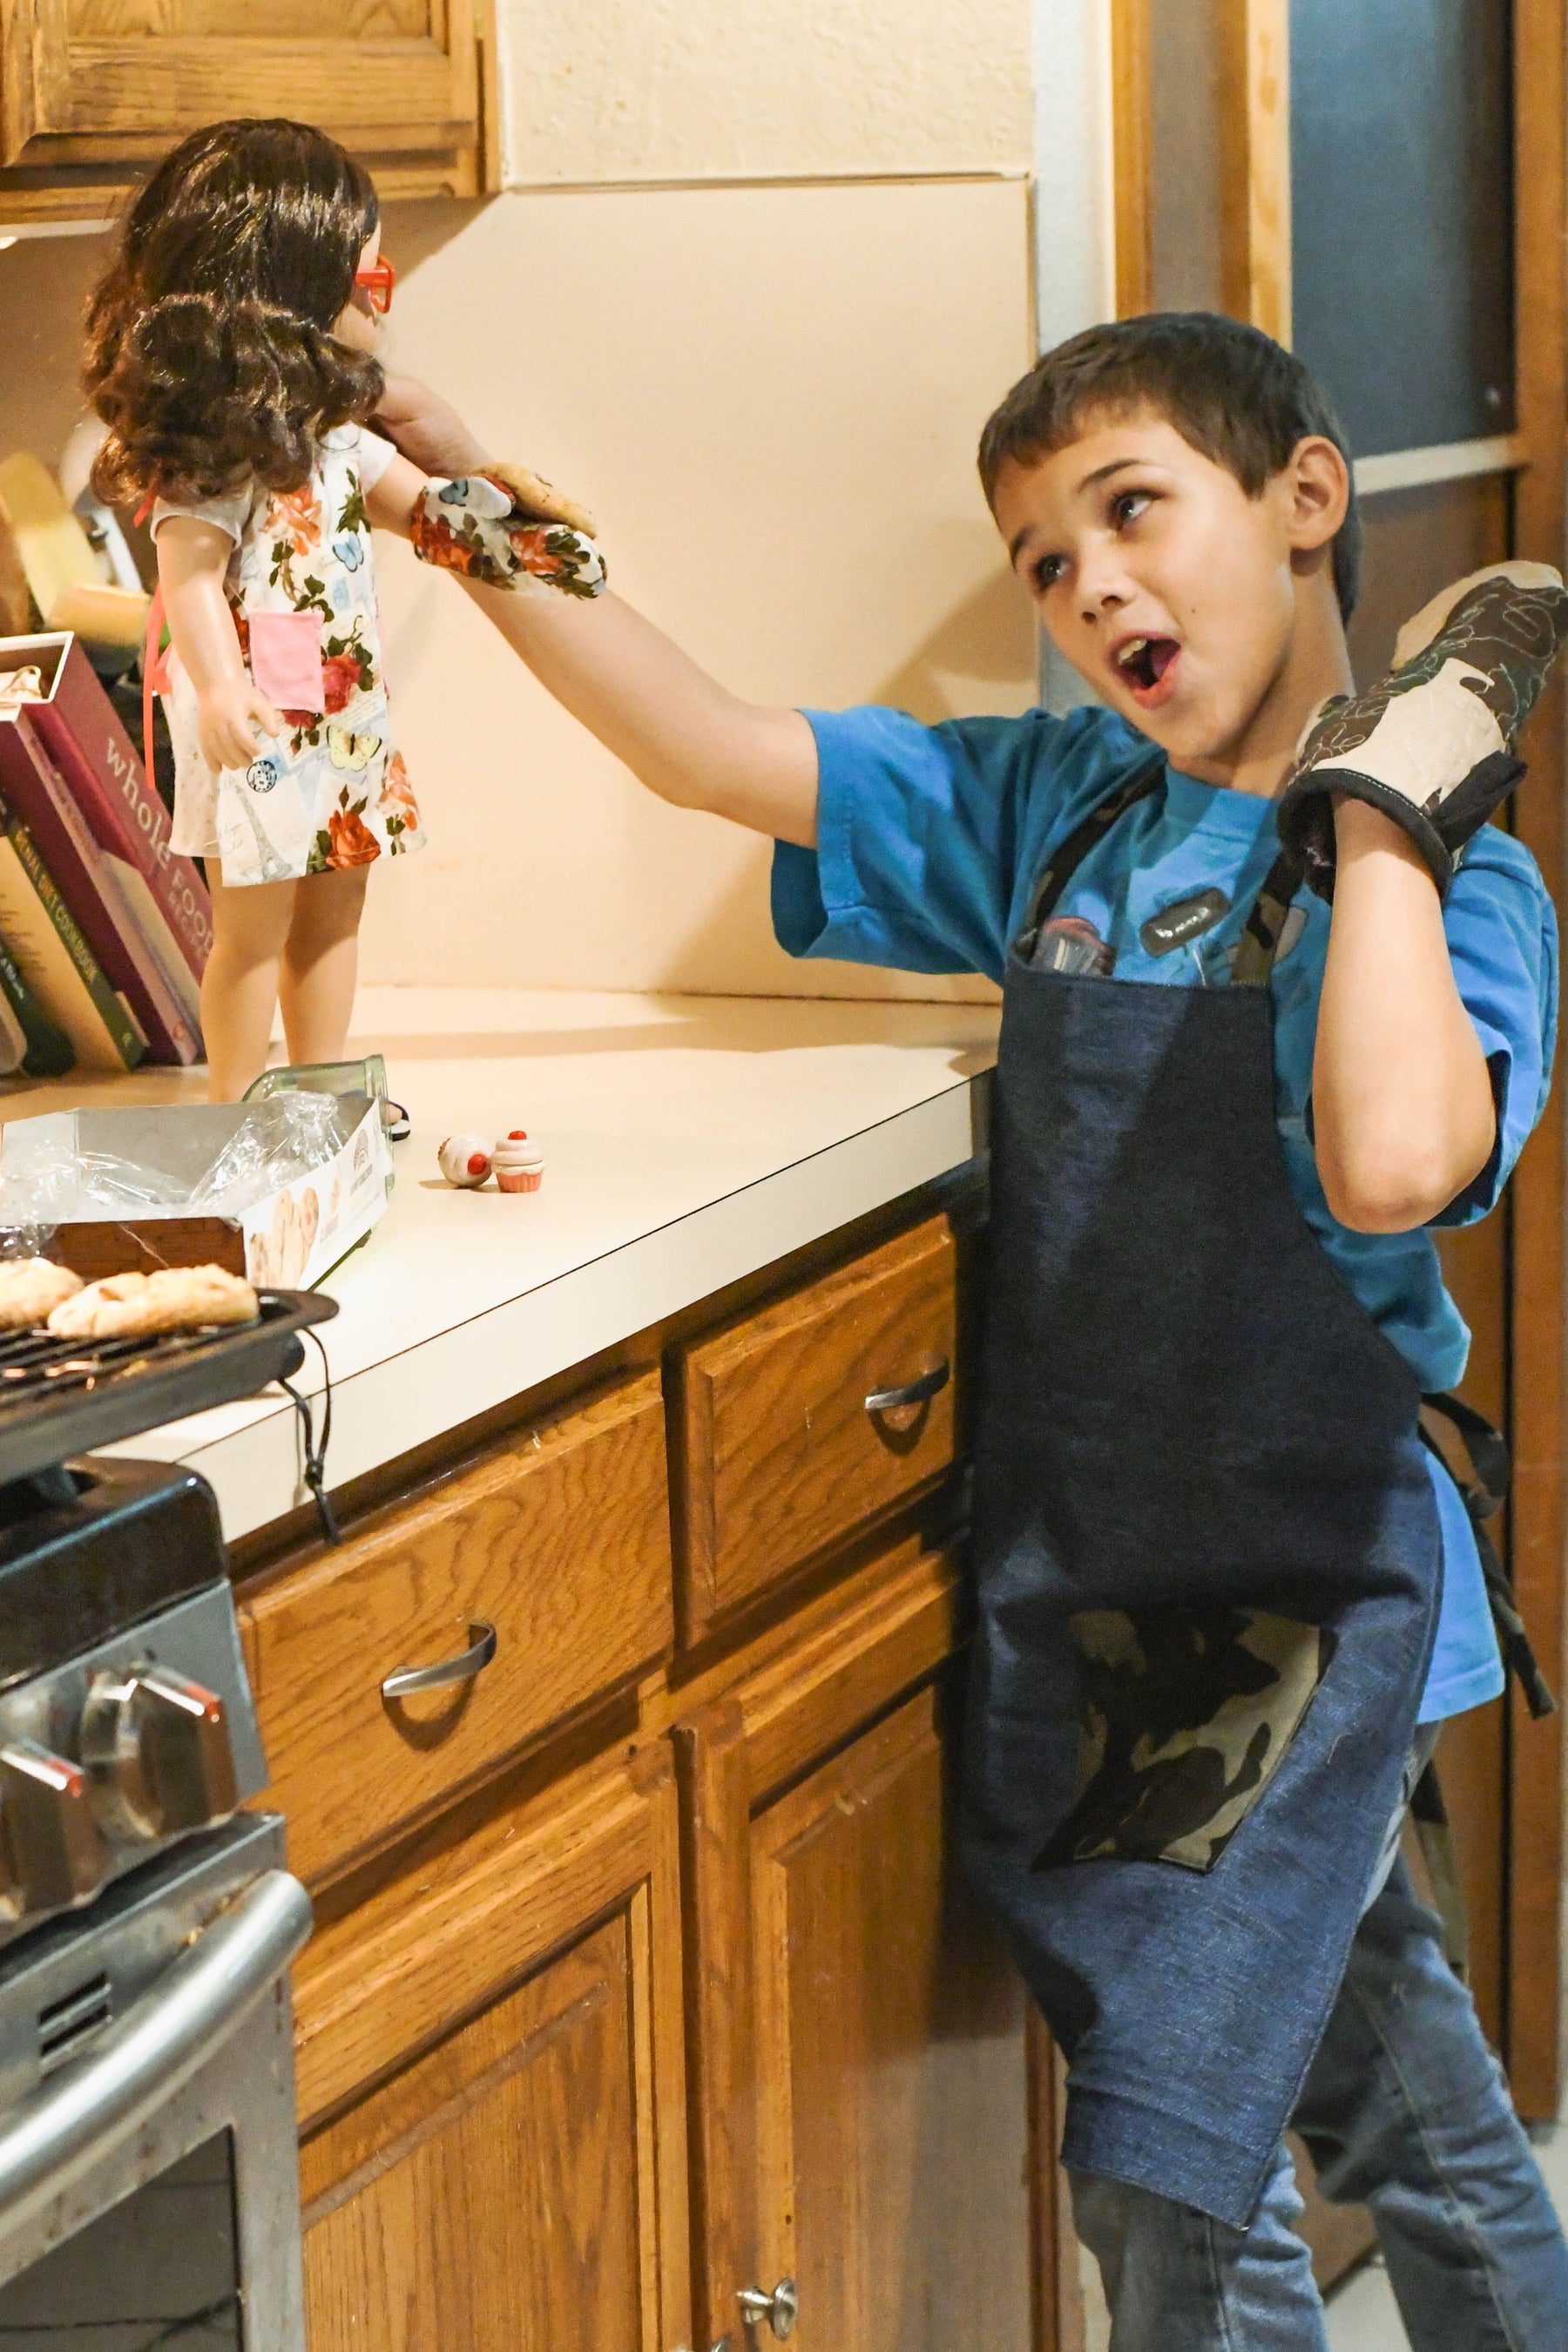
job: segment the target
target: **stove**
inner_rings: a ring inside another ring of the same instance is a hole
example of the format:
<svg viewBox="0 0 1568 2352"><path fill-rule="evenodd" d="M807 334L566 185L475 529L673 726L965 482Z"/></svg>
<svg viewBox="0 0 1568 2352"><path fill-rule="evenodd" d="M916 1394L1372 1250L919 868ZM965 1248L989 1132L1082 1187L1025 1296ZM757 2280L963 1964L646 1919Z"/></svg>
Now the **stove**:
<svg viewBox="0 0 1568 2352"><path fill-rule="evenodd" d="M265 1786L267 1774L242 1659L215 1500L204 1481L190 1472L105 1457L90 1457L0 1488L0 1949L60 1911L82 1906L179 1840L226 1818Z"/></svg>
<svg viewBox="0 0 1568 2352"><path fill-rule="evenodd" d="M310 1928L309 1896L285 1867L281 1819L246 1808L266 1787L266 1765L247 1679L216 1498L200 1476L181 1467L79 1452L72 1437L100 1444L290 1376L303 1356L298 1330L336 1310L313 1297L266 1294L260 1323L182 1347L59 1355L0 1346L0 2340L22 2352L134 2352L185 2342L247 2352L304 2352L289 1964Z"/></svg>

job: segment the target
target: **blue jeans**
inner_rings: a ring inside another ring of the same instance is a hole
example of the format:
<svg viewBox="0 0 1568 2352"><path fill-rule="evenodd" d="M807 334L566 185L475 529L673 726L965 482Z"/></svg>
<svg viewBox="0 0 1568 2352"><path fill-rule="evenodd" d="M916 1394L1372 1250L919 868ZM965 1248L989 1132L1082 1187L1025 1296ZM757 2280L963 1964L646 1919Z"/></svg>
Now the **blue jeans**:
<svg viewBox="0 0 1568 2352"><path fill-rule="evenodd" d="M1568 2352L1568 2245L1467 1992L1444 1959L1436 1917L1415 1899L1402 1862L1361 1921L1344 1980L1294 2118L1312 2151L1321 2191L1335 2201L1368 2203L1414 2352ZM1323 2315L1307 2250L1293 2229L1302 2209L1283 2145L1245 2232L1147 2191L1087 2173L1071 2176L1078 2231L1098 2260L1113 2320L1111 2352L1326 2352Z"/></svg>

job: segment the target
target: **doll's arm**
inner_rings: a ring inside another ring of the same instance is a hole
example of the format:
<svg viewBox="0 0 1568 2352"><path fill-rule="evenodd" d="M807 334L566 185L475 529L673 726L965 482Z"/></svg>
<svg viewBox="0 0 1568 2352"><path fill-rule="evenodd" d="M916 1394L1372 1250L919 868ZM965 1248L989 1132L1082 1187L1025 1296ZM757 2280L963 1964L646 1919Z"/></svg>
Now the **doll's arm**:
<svg viewBox="0 0 1568 2352"><path fill-rule="evenodd" d="M203 757L213 770L247 766L257 753L257 727L268 736L282 732L283 716L255 688L246 669L234 618L223 589L234 542L225 531L195 517L173 516L161 522L156 541L160 581L174 646L198 697L198 738Z"/></svg>
<svg viewBox="0 0 1568 2352"><path fill-rule="evenodd" d="M368 520L374 528L387 530L405 540L410 537L413 509L426 489L429 478L421 468L399 454L389 461L374 487L364 493L364 506Z"/></svg>

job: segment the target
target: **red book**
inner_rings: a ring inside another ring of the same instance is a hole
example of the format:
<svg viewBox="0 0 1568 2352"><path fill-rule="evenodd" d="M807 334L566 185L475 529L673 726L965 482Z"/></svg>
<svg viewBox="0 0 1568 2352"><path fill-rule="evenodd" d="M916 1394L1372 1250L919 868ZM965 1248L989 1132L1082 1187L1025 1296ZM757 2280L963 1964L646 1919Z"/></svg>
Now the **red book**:
<svg viewBox="0 0 1568 2352"><path fill-rule="evenodd" d="M25 705L15 719L0 719L0 793L25 821L56 885L111 986L122 993L146 1036L153 1060L190 1065L200 1057L201 1041L174 986L140 927L109 861L100 851L65 781L33 730L30 708Z"/></svg>
<svg viewBox="0 0 1568 2352"><path fill-rule="evenodd" d="M121 859L142 876L158 914L195 982L199 983L212 940L211 901L196 865L170 848L170 817L74 634L0 638L0 670L37 664L48 698L26 707L29 723L60 772L100 849ZM163 955L165 943L154 938L153 946Z"/></svg>

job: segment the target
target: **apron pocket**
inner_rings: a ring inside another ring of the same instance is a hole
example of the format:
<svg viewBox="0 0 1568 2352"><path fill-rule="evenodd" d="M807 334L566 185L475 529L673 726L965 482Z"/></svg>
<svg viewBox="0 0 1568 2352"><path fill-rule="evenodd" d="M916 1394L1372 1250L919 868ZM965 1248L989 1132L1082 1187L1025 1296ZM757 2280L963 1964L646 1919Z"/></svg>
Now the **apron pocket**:
<svg viewBox="0 0 1568 2352"><path fill-rule="evenodd" d="M1068 1621L1080 1672L1081 1748L1074 1808L1038 1857L1037 1867L1102 1859L1162 1861L1205 1873L1211 1868L1268 1787L1330 1663L1335 1643L1329 1630L1255 1609L1210 1606L1131 1613L1116 1611L1080 1612Z"/></svg>
<svg viewBox="0 0 1568 2352"><path fill-rule="evenodd" d="M325 711L321 615L310 612L255 612L248 616L248 644L251 677L258 690L283 711L315 717Z"/></svg>

